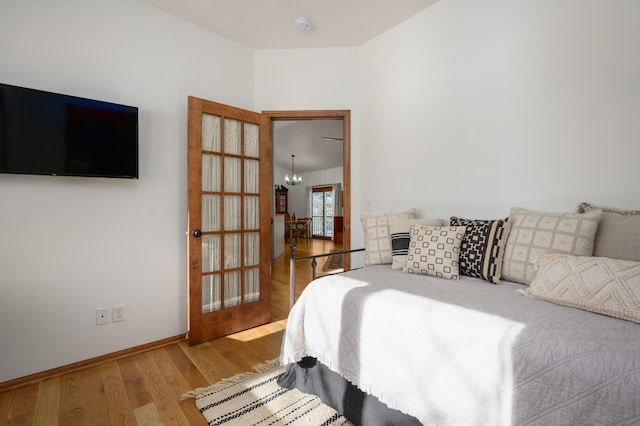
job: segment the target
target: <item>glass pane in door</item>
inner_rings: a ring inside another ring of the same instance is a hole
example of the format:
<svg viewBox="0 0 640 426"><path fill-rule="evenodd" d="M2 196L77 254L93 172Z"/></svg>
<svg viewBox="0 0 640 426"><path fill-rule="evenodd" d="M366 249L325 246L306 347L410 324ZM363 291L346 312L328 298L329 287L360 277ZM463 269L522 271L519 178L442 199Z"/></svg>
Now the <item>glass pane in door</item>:
<svg viewBox="0 0 640 426"><path fill-rule="evenodd" d="M238 155L241 154L241 146L242 135L241 130L242 124L239 120L225 119L224 152L226 154L234 154Z"/></svg>
<svg viewBox="0 0 640 426"><path fill-rule="evenodd" d="M241 274L238 270L233 272L229 272L224 274L225 280L224 289L225 293L224 302L224 307L227 308L240 305L241 301Z"/></svg>
<svg viewBox="0 0 640 426"><path fill-rule="evenodd" d="M332 191L324 191L324 217L325 223L324 236L331 238L333 235L333 202Z"/></svg>
<svg viewBox="0 0 640 426"><path fill-rule="evenodd" d="M244 155L250 157L259 157L259 136L260 128L258 125L250 123L245 123L244 126L245 130L244 135Z"/></svg>
<svg viewBox="0 0 640 426"><path fill-rule="evenodd" d="M206 275L202 277L202 313L208 313L220 310L221 306L221 294L220 277L219 273L214 275Z"/></svg>
<svg viewBox="0 0 640 426"><path fill-rule="evenodd" d="M220 219L221 199L219 195L202 194L202 231L207 232L220 230Z"/></svg>
<svg viewBox="0 0 640 426"><path fill-rule="evenodd" d="M220 192L220 156L216 155L204 154L202 157L202 191Z"/></svg>
<svg viewBox="0 0 640 426"><path fill-rule="evenodd" d="M201 222L202 240L202 313L213 312L260 299L259 267L260 259L260 206L260 125L210 114L202 114Z"/></svg>
<svg viewBox="0 0 640 426"><path fill-rule="evenodd" d="M220 135L220 117L208 114L202 114L202 148L204 151L221 152Z"/></svg>
<svg viewBox="0 0 640 426"><path fill-rule="evenodd" d="M246 270L245 275L245 290L244 303L248 303L258 301L260 300L259 272L259 268L255 268Z"/></svg>
<svg viewBox="0 0 640 426"><path fill-rule="evenodd" d="M219 235L206 235L201 238L202 242L202 272L210 272L219 271L221 268L220 256L221 252L220 237Z"/></svg>
<svg viewBox="0 0 640 426"><path fill-rule="evenodd" d="M334 207L333 192L332 187L329 186L325 187L321 187L313 188L312 199L312 211L313 215L312 228L312 235L316 237L327 238L332 238L333 234L333 225Z"/></svg>

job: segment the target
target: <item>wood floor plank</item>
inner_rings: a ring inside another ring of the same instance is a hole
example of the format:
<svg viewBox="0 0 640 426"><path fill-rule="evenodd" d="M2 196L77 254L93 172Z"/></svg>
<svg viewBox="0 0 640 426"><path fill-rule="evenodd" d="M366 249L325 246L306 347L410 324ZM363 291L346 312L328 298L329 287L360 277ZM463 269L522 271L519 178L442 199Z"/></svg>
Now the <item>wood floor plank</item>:
<svg viewBox="0 0 640 426"><path fill-rule="evenodd" d="M82 393L82 387L81 372L71 373L60 378L60 390L59 413L59 417L58 424L68 426L81 426L85 424L84 405Z"/></svg>
<svg viewBox="0 0 640 426"><path fill-rule="evenodd" d="M151 355L155 364L156 364L166 384L174 396L179 397L192 388L182 374L176 367L172 359L164 349L160 351L154 351Z"/></svg>
<svg viewBox="0 0 640 426"><path fill-rule="evenodd" d="M135 418L138 426L152 426L161 425L162 423L161 417L154 403L152 402L145 405L137 407L134 411Z"/></svg>
<svg viewBox="0 0 640 426"><path fill-rule="evenodd" d="M57 425L58 423L60 400L60 385L61 377L51 379L40 382L38 389L37 400L34 409L33 425L40 426L50 426Z"/></svg>
<svg viewBox="0 0 640 426"><path fill-rule="evenodd" d="M136 426L135 419L121 374L118 364L115 361L104 364L101 366L104 388L108 411L112 424L127 426Z"/></svg>
<svg viewBox="0 0 640 426"><path fill-rule="evenodd" d="M154 360L163 377L165 382L172 391L173 400L177 401L183 413L189 424L200 424L202 420L201 414L192 401L185 401L181 398L184 394L194 389L194 385L186 379L180 369L176 368L172 358L166 350L154 352ZM202 379L197 387L207 386L208 384L201 375Z"/></svg>
<svg viewBox="0 0 640 426"><path fill-rule="evenodd" d="M14 392L13 400L9 414L9 419L18 418L27 413L34 411L37 398L38 389L39 385L36 383L17 388Z"/></svg>
<svg viewBox="0 0 640 426"><path fill-rule="evenodd" d="M137 366L143 374L146 385L152 395L155 406L161 417L163 424L168 425L182 425L189 424L178 403L179 398L165 380L163 375L155 361L156 351L140 354L136 359Z"/></svg>
<svg viewBox="0 0 640 426"><path fill-rule="evenodd" d="M87 424L101 424L106 417L107 424L110 423L108 409L101 367L96 366L84 370L80 372L81 376L81 381L83 405L83 410Z"/></svg>
<svg viewBox="0 0 640 426"><path fill-rule="evenodd" d="M176 368L180 371L191 387L191 389L207 386L209 383L187 355L185 353L180 345L170 345L165 348L165 350L172 360Z"/></svg>
<svg viewBox="0 0 640 426"><path fill-rule="evenodd" d="M9 426L29 426L33 425L34 411L31 411L18 416L8 419L6 425Z"/></svg>
<svg viewBox="0 0 640 426"><path fill-rule="evenodd" d="M99 414L89 417L88 416L85 420L85 424L88 426L110 426L111 422L109 414L105 412L106 413Z"/></svg>
<svg viewBox="0 0 640 426"><path fill-rule="evenodd" d="M5 426L6 422L9 417L9 415L15 392L15 390L11 390L11 391L0 393L0 426Z"/></svg>
<svg viewBox="0 0 640 426"><path fill-rule="evenodd" d="M140 357L137 355L118 360L117 362L120 369L131 407L134 411L140 407L146 406L153 402L153 397L145 382L144 375L138 367L136 360Z"/></svg>
<svg viewBox="0 0 640 426"><path fill-rule="evenodd" d="M203 344L196 347L187 347L187 354L192 361L198 368L209 384L210 383L214 383L220 380L221 378L233 375L236 368L225 356L209 344Z"/></svg>

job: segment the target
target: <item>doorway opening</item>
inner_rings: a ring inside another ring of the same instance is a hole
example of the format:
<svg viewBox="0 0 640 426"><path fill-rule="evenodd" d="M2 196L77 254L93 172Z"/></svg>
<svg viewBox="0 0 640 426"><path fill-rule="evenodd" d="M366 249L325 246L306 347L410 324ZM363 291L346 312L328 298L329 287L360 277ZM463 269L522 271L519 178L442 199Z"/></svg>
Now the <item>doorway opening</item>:
<svg viewBox="0 0 640 426"><path fill-rule="evenodd" d="M342 168L341 201L340 212L333 210L329 216L322 214L322 222L313 220L313 231L318 227L316 235L323 238L335 238L336 235L340 235L342 249L346 250L350 249L350 218L351 214L350 179L350 110L298 110L294 111L263 111L265 122L263 128L269 132L271 142L272 156L275 149L273 131L280 121L313 121L330 120L341 121L342 135L337 138L326 135L314 142L316 149L321 149L328 140L337 141L341 145L342 157ZM306 206L312 207L310 201L306 199L306 194L312 191L305 191L305 173L301 172L301 167L305 159L300 153L287 151L280 153L287 157L290 163L291 154L295 155L296 173L302 175L302 184L288 187L288 200L289 216L296 211L296 205L303 207L297 207L297 217L304 217L308 214L315 216L313 209L307 209ZM284 182L276 181L276 177L272 175L272 186L274 193L271 198L273 203L272 212L275 216L276 208L275 204L276 196L275 191ZM288 150L293 150L297 147L293 143ZM312 151L307 157L313 158L314 154ZM325 184L333 182L324 182L324 186L332 186ZM334 220L340 213L339 220ZM336 222L340 228L336 230ZM274 234L274 241L278 239Z"/></svg>

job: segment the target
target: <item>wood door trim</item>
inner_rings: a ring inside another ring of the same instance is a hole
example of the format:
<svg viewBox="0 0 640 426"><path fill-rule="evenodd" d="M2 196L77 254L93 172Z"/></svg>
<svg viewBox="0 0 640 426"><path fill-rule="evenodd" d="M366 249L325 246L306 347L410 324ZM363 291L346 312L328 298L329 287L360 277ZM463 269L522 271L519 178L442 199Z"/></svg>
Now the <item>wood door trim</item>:
<svg viewBox="0 0 640 426"><path fill-rule="evenodd" d="M343 229L344 235L343 250L349 250L351 245L351 234L350 230L351 222L351 190L350 186L351 178L350 165L351 161L350 144L350 110L288 110L283 111L262 111L265 121L269 123L269 135L270 146L272 146L270 125L271 121L300 120L329 120L331 119L342 120L343 124L343 216ZM349 268L350 259L348 255L345 258L345 269ZM267 126L262 126L265 131Z"/></svg>

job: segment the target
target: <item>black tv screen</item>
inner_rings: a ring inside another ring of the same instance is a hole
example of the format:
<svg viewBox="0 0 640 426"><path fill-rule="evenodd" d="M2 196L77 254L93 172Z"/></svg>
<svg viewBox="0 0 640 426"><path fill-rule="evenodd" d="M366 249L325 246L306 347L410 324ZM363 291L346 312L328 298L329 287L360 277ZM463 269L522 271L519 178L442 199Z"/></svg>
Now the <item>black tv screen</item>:
<svg viewBox="0 0 640 426"><path fill-rule="evenodd" d="M38 174L43 175L104 177L138 179L138 109L134 107L4 84L0 84L0 173Z"/></svg>

